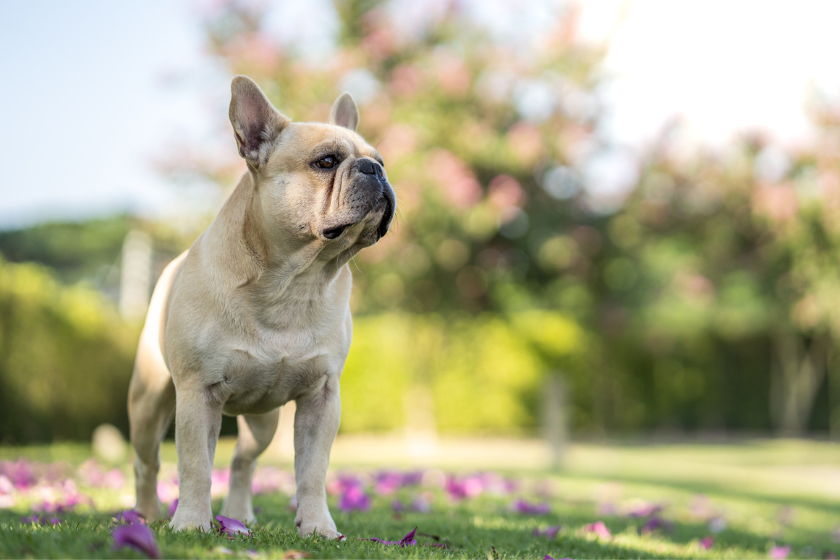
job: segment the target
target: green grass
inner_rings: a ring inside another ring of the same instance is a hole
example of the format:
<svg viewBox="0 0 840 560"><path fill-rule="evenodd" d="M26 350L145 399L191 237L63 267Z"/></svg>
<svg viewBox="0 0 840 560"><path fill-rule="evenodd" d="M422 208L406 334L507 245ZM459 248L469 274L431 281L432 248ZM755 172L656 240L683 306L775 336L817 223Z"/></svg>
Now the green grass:
<svg viewBox="0 0 840 560"><path fill-rule="evenodd" d="M834 444L800 441L757 441L738 444L606 445L576 445L570 452L566 469L559 473L530 469L500 471L519 480L519 489L508 496L484 495L455 504L436 486L402 489L394 496L374 496L371 511L344 513L337 509L337 497L330 496L330 506L338 528L348 536L343 543L315 537L300 538L293 527L294 514L286 494L265 494L254 497L259 519L251 536L229 540L216 534L172 533L163 521L152 524L164 558L225 558L249 556L264 558L282 557L289 550L307 551L314 558L543 558L547 553L556 558L767 558L772 545L791 545L791 558L821 558L827 551L840 556L840 547L831 536L840 524L840 451ZM87 558L144 557L128 549L112 550L112 515L130 500L130 479L124 489L110 490L79 487L94 500L95 508L85 507L61 515L63 522L55 527L24 524L19 519L44 497L20 493L13 507L0 510L0 557ZM53 463L70 475L88 455L88 447L74 445L0 450L2 461L21 457ZM675 523L673 531L639 535L639 529L644 521L604 511L605 503L624 510L640 499L665 505L662 517ZM708 551L699 547L698 540L711 534L707 520L691 511L700 494L706 496L709 507L727 520L727 527L715 536L715 545ZM432 512L395 514L389 505L395 497L408 501L423 491L433 492ZM547 515L513 514L508 505L519 496L536 503L547 490L552 511ZM396 541L416 526L424 536L418 535L418 544L443 542L447 549L424 546L400 548L363 540L373 536ZM603 520L614 536L603 540L582 531L586 523ZM555 540L532 536L532 529L563 525ZM229 459L229 446L221 445L217 465ZM347 469L348 464L334 463L334 468ZM219 512L220 500L215 500L214 512ZM163 457L173 458L170 447ZM174 465L164 468L171 474Z"/></svg>

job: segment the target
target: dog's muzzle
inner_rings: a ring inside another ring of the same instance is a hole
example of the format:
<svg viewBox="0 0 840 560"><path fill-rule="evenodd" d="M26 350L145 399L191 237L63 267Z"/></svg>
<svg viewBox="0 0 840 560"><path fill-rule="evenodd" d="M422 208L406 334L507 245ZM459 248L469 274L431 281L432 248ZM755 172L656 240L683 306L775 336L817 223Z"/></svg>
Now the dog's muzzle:
<svg viewBox="0 0 840 560"><path fill-rule="evenodd" d="M385 175L384 170L378 162L370 158L364 157L356 160L353 164L352 175L353 188L349 204L354 213L359 213L350 220L323 230L322 235L327 239L336 239L349 227L362 220L370 214L382 212L382 217L376 229L377 241L383 237L389 230L395 215L396 205L396 199L395 194Z"/></svg>

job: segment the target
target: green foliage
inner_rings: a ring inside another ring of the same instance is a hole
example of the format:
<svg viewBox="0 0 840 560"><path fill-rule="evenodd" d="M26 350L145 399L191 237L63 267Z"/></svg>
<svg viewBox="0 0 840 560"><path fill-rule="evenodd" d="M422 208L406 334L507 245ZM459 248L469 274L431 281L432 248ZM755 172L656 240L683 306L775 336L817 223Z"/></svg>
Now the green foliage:
<svg viewBox="0 0 840 560"><path fill-rule="evenodd" d="M128 231L129 222L126 216L116 216L111 218L90 220L83 222L55 222L39 224L22 229L0 232L0 253L9 261L14 262L35 261L51 267L61 280L71 284L83 279L92 279L99 276L118 260L123 241Z"/></svg>
<svg viewBox="0 0 840 560"><path fill-rule="evenodd" d="M0 442L50 441L54 439L89 439L93 429L100 423L110 422L127 431L126 397L138 332L135 327L125 326L101 294L83 287L65 287L56 282L45 268L32 264L12 264L0 261Z"/></svg>
<svg viewBox="0 0 840 560"><path fill-rule="evenodd" d="M442 432L493 433L512 433L534 430L539 420L537 395L547 371L561 364L568 366L585 354L581 330L572 322L557 314L539 313L512 317L509 321L490 314L449 319L436 315L385 314L358 318L354 322L354 340L342 377L342 432L394 430L410 424L409 411L429 407L437 428ZM545 339L548 335L554 342L547 353L532 340ZM516 325L536 326L535 319L545 327L539 334ZM433 404L423 400L431 396Z"/></svg>

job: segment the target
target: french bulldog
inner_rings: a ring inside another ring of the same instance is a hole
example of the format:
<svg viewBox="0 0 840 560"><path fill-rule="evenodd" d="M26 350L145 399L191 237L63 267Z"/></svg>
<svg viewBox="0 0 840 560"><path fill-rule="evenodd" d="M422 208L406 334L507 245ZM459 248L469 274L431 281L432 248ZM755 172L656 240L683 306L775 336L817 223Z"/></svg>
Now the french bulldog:
<svg viewBox="0 0 840 560"><path fill-rule="evenodd" d="M248 169L214 221L185 252L168 265L156 285L140 340L128 398L132 445L135 449L136 509L150 521L162 516L157 490L160 445L174 416L180 490L178 506L170 524L173 529L211 530L211 470L223 414L237 417L238 437L230 473L230 490L220 514L248 522L256 521L251 500L251 482L256 459L270 444L278 423L280 406L295 400L294 437L297 510L295 523L302 537L316 532L329 538L341 538L326 503L325 480L331 448L340 422L340 377L351 342L352 321L349 303L352 280L348 262L359 250L373 245L389 231L397 202L379 153L356 132L360 114L352 97L345 92L334 102L327 123L295 123L275 109L256 83L242 75L233 79L229 115L239 153Z"/></svg>

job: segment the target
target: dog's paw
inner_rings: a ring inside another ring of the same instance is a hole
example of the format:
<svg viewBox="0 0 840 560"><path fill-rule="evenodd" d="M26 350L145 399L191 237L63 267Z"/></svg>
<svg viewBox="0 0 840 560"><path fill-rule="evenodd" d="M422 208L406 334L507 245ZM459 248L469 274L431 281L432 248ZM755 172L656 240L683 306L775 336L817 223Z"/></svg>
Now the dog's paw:
<svg viewBox="0 0 840 560"><path fill-rule="evenodd" d="M305 537L316 533L325 537L332 539L343 539L345 536L337 531L336 526L329 513L326 504L322 506L305 508L299 506L297 512L295 520L295 524L299 532L300 536Z"/></svg>
<svg viewBox="0 0 840 560"><path fill-rule="evenodd" d="M212 527L212 512L192 512L180 506L180 503L169 525L175 531L179 531L193 529L198 529L204 532L210 532Z"/></svg>
<svg viewBox="0 0 840 560"><path fill-rule="evenodd" d="M154 500L139 500L137 501L134 509L148 522L154 521L162 517L162 510L160 502L156 499Z"/></svg>

